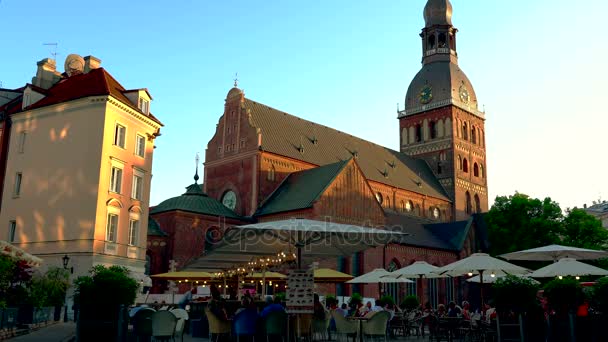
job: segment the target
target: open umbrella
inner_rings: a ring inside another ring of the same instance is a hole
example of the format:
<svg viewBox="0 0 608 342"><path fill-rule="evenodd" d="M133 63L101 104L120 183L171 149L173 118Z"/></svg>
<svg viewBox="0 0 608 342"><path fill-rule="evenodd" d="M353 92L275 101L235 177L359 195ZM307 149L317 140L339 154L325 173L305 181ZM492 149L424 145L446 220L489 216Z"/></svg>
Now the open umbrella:
<svg viewBox="0 0 608 342"><path fill-rule="evenodd" d="M6 255L17 260L25 261L28 265L32 266L37 267L41 265L43 261L39 258L26 252L20 248L17 247L8 242L0 240L0 254Z"/></svg>
<svg viewBox="0 0 608 342"><path fill-rule="evenodd" d="M314 269L314 283L342 283L353 279L354 277L351 275L344 273L331 269L324 268L322 269Z"/></svg>
<svg viewBox="0 0 608 342"><path fill-rule="evenodd" d="M559 245L550 245L541 247L520 251L500 255L500 257L509 260L519 260L542 261L555 261L566 257L581 260L593 260L608 257L608 252L599 250L595 250Z"/></svg>
<svg viewBox="0 0 608 342"><path fill-rule="evenodd" d="M448 277L445 275L440 275L433 272L439 269L439 267L430 264L424 261L417 261L412 264L395 271L390 275L390 277L409 278L418 278L419 282L418 286L422 287L422 279L425 278L429 279L436 278L441 278ZM423 298L421 292L420 301L422 302ZM422 290L419 291L422 292Z"/></svg>
<svg viewBox="0 0 608 342"><path fill-rule="evenodd" d="M410 279L404 278L392 277L390 272L384 269L376 269L372 271L357 277L345 283L354 284L379 283L414 283Z"/></svg>
<svg viewBox="0 0 608 342"><path fill-rule="evenodd" d="M475 253L468 257L442 267L433 272L440 275L459 276L466 274L471 275L476 274L480 274L480 293L482 308L484 303L483 294L483 277L484 273L489 274L503 273L508 274L524 274L529 273L528 269L518 266L496 258L494 258L485 253Z"/></svg>
<svg viewBox="0 0 608 342"><path fill-rule="evenodd" d="M558 261L535 271L529 275L530 277L541 278L561 276L574 276L597 275L608 275L608 271L607 270L590 265L580 262L572 258L563 258Z"/></svg>
<svg viewBox="0 0 608 342"><path fill-rule="evenodd" d="M171 272L153 275L152 274L151 278L165 280L181 280L185 281L192 280L196 281L197 280L211 280L216 277L212 274L207 272L195 271L182 271L178 272Z"/></svg>
<svg viewBox="0 0 608 342"><path fill-rule="evenodd" d="M495 276L493 277L485 277L484 279L484 283L495 283L498 279L503 278L507 275L503 274L500 274L502 275L495 274ZM477 275L466 280L467 282L476 283L480 283L480 277L481 276ZM529 279L533 282L537 284L539 284L539 282L533 279L529 278L529 276L527 275L516 275L517 277Z"/></svg>

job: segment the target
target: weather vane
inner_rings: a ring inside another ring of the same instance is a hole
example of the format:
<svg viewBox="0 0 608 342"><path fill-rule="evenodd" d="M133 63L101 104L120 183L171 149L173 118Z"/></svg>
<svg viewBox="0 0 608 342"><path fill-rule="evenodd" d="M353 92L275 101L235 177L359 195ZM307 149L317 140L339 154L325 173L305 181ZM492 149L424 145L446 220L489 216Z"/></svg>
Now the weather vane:
<svg viewBox="0 0 608 342"><path fill-rule="evenodd" d="M196 184L199 179L198 172L199 158L199 154L197 151L195 158L195 170L196 168L194 179Z"/></svg>
<svg viewBox="0 0 608 342"><path fill-rule="evenodd" d="M238 73L239 72L235 73L234 84L235 89L237 86L238 88Z"/></svg>

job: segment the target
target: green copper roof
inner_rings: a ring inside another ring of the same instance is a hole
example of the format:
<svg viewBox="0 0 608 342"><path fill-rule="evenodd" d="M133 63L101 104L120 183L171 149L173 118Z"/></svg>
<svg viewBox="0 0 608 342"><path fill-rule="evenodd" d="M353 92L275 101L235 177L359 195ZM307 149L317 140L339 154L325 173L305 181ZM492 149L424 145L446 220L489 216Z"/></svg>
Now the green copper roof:
<svg viewBox="0 0 608 342"><path fill-rule="evenodd" d="M150 236L167 236L167 234L163 231L162 230L159 225L153 218L149 217L148 220L148 224L147 235Z"/></svg>
<svg viewBox="0 0 608 342"><path fill-rule="evenodd" d="M165 200L158 205L150 209L150 214L156 214L171 211L182 211L200 214L225 217L230 218L241 219L241 217L231 210L215 199L210 197L202 191L200 184L194 183L186 188L187 190L183 195Z"/></svg>
<svg viewBox="0 0 608 342"><path fill-rule="evenodd" d="M348 160L290 174L259 208L255 215L259 216L301 209L310 208L340 172L349 161Z"/></svg>

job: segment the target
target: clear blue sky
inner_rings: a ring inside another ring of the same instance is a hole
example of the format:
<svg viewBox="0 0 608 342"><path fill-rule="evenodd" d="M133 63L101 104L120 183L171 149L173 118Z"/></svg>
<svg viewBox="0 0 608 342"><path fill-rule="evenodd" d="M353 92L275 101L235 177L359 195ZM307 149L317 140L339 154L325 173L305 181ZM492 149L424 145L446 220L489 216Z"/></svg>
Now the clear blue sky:
<svg viewBox="0 0 608 342"><path fill-rule="evenodd" d="M5 87L18 87L31 80L38 60L50 56L50 48L41 44L57 41L59 66L68 54L93 55L127 88L147 87L154 97L151 109L165 124L155 150L151 205L184 192L184 187L192 182L195 152L203 154L223 109L223 102L236 71L247 97L288 112L398 150L397 102L402 108L406 89L420 67L420 30L424 25L422 13L426 0L389 1L319 0L295 1L262 0L222 1L60 1L53 3L29 0L0 0L0 79ZM468 74L487 113L486 130L490 198L520 191L536 197L550 196L566 208L608 197L606 137L608 133L606 91L608 47L604 25L608 2L601 0L574 1L560 0L453 0L455 26L460 29L458 50L462 69Z"/></svg>

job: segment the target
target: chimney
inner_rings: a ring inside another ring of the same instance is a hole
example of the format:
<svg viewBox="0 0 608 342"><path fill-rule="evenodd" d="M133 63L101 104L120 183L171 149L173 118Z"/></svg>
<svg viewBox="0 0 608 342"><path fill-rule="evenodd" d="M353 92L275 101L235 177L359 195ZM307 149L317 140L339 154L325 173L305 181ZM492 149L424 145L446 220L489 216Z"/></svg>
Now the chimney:
<svg viewBox="0 0 608 342"><path fill-rule="evenodd" d="M36 76L32 80L32 84L41 88L48 89L61 79L61 74L56 71L56 64L55 60L49 58L45 58L38 62L37 63L37 69Z"/></svg>
<svg viewBox="0 0 608 342"><path fill-rule="evenodd" d="M89 56L84 57L85 64L84 69L84 73L87 73L92 70L100 68L101 60L93 56L89 55Z"/></svg>

